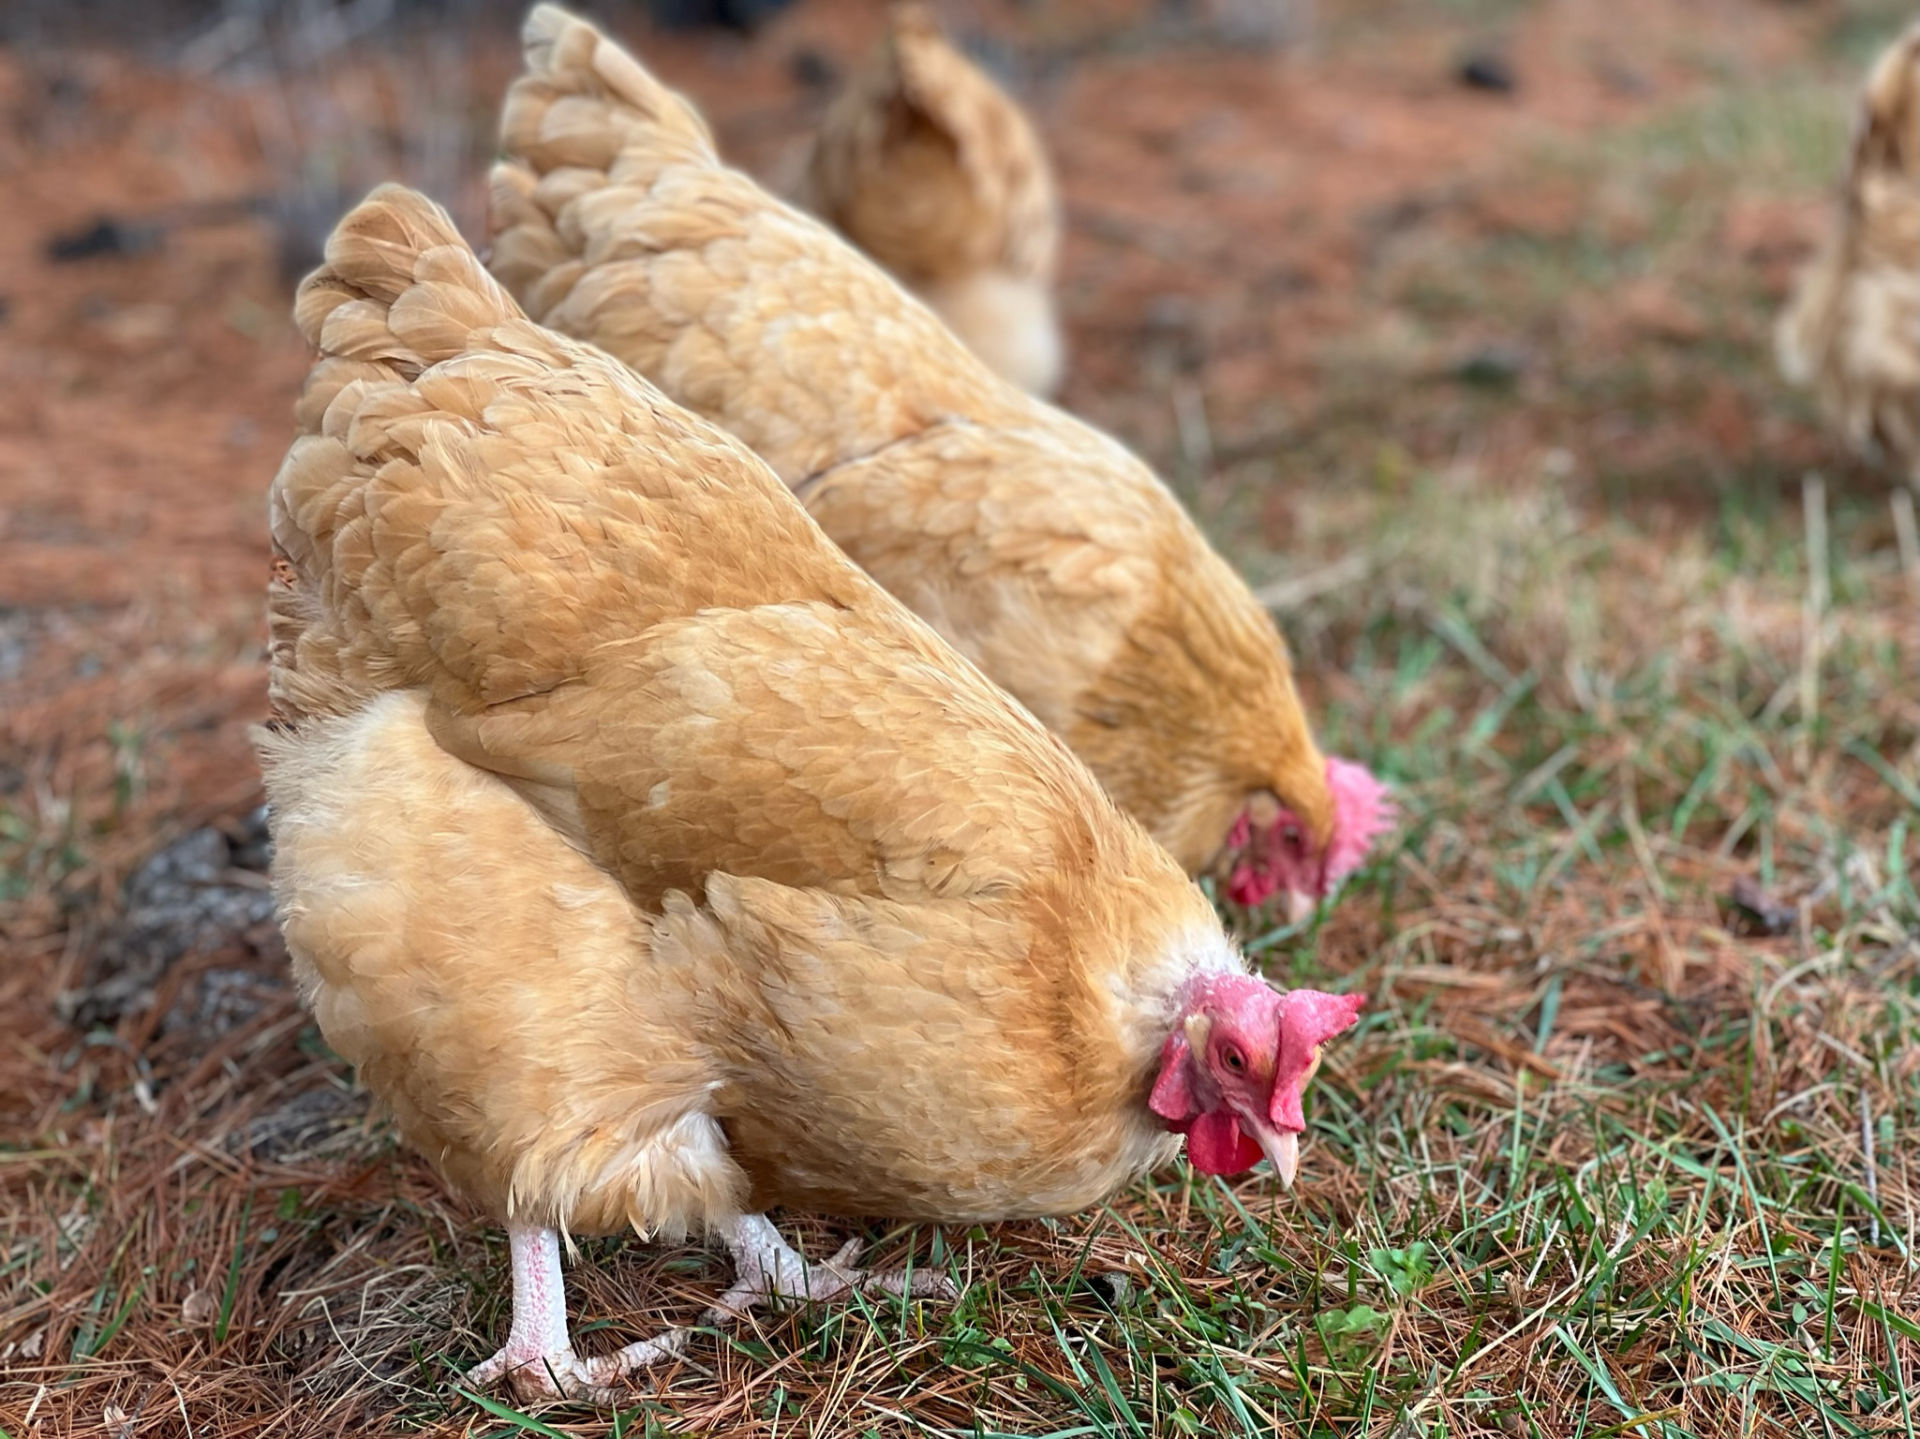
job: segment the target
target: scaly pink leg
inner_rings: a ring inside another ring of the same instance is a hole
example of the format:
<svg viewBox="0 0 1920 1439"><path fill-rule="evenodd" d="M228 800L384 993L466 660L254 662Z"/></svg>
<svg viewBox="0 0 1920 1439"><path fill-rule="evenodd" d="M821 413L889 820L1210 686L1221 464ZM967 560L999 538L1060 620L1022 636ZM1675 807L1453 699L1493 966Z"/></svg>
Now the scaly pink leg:
<svg viewBox="0 0 1920 1439"><path fill-rule="evenodd" d="M476 1389L504 1378L522 1400L565 1397L608 1403L619 1397L615 1382L636 1368L680 1354L694 1331L680 1328L627 1347L606 1358L582 1360L572 1350L567 1321L558 1234L548 1227L508 1226L513 1282L513 1317L508 1341L494 1356L466 1373L465 1381Z"/></svg>

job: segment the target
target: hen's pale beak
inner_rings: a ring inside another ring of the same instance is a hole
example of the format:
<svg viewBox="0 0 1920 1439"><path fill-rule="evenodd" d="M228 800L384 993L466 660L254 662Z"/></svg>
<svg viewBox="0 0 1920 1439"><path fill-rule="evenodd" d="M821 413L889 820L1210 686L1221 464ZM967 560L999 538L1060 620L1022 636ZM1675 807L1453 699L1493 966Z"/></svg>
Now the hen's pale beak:
<svg viewBox="0 0 1920 1439"><path fill-rule="evenodd" d="M1318 905L1317 897L1301 890L1289 889L1284 892L1284 907L1289 924L1296 925L1304 922L1313 915Z"/></svg>
<svg viewBox="0 0 1920 1439"><path fill-rule="evenodd" d="M1254 1128L1254 1135L1285 1189L1290 1189L1297 1175L1298 1163L1298 1134L1291 1131L1277 1131L1264 1126Z"/></svg>

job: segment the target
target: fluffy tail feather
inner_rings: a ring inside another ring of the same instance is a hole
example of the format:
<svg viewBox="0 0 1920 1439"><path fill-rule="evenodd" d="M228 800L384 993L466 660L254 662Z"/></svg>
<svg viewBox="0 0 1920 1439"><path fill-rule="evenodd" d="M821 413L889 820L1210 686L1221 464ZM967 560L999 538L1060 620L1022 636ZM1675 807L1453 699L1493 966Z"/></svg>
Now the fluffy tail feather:
<svg viewBox="0 0 1920 1439"><path fill-rule="evenodd" d="M685 99L659 82L629 54L586 21L553 4L542 3L530 12L522 31L526 72L510 89L502 119L503 147L550 169L569 165L605 169L638 138L676 151L682 160L692 153L715 159L715 146L705 122Z"/></svg>
<svg viewBox="0 0 1920 1439"><path fill-rule="evenodd" d="M381 626L372 624L359 590L362 573L370 564L365 489L371 474L359 451L379 433L417 422L426 407L411 392L411 383L430 367L476 348L475 334L522 317L517 305L481 265L446 213L424 196L396 185L384 185L342 219L327 243L324 264L301 284L295 303L295 324L319 353L295 409L299 433L269 490L269 522L274 554L269 590L270 697L279 717L344 712L395 678L392 658L367 649L364 641Z"/></svg>
<svg viewBox="0 0 1920 1439"><path fill-rule="evenodd" d="M490 219L493 271L539 315L569 293L585 266L579 254L579 237L562 238L556 224L575 199L605 186L617 163L623 177L644 185L654 172L673 164L719 165L711 134L697 111L591 24L551 3L533 8L522 28L524 71L508 88L501 117L501 150L507 157L491 173Z"/></svg>
<svg viewBox="0 0 1920 1439"><path fill-rule="evenodd" d="M987 413L1001 400L1002 386L972 360L932 314L826 228L788 208L718 160L700 118L598 30L550 5L541 5L528 20L526 71L509 89L502 126L503 159L492 175L490 268L541 325L595 345L757 450L789 484L897 440L951 413Z"/></svg>
<svg viewBox="0 0 1920 1439"><path fill-rule="evenodd" d="M610 170L617 159L656 151L663 163L702 159L717 164L717 153L706 123L686 100L662 84L629 54L592 25L551 3L534 7L522 30L524 72L509 88L502 113L501 149L541 173L567 169Z"/></svg>
<svg viewBox="0 0 1920 1439"><path fill-rule="evenodd" d="M608 355L530 323L433 204L406 189L382 187L343 220L327 247L327 263L303 284L295 306L301 329L321 349L301 404L301 430L272 486L271 694L281 715L354 712L378 690L429 685L456 707L491 707L552 692L578 675L606 625L636 632L681 609L711 556L685 536L713 537L726 516L807 554L820 540L783 487L741 444L675 406Z"/></svg>
<svg viewBox="0 0 1920 1439"><path fill-rule="evenodd" d="M1920 486L1920 419L1916 418L1915 392L1920 369L1920 288L1914 277L1913 256L1920 247L1920 25L1914 23L1875 62L1861 94L1838 219L1804 271L1774 330L1776 356L1782 373L1793 383L1813 386L1827 415L1856 451L1873 463L1888 463Z"/></svg>
<svg viewBox="0 0 1920 1439"><path fill-rule="evenodd" d="M398 184L380 185L340 221L326 244L324 264L303 282L295 298L294 319L300 332L320 353L296 412L303 433L317 433L333 398L353 379L413 379L429 366L466 351L474 332L523 316L517 304L487 272L444 210L422 195Z"/></svg>

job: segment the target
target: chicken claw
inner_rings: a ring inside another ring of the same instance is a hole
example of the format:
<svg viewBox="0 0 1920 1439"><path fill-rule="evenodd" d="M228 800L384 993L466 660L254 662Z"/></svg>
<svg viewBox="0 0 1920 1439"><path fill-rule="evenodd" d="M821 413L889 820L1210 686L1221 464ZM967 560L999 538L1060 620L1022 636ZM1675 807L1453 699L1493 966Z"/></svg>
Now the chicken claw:
<svg viewBox="0 0 1920 1439"><path fill-rule="evenodd" d="M556 1351L542 1351L510 1342L491 1358L467 1372L462 1382L475 1389L493 1384L504 1377L515 1396L523 1402L565 1398L602 1405L615 1404L623 1395L619 1381L635 1370L680 1355L696 1331L680 1327L626 1347L609 1356L582 1359L568 1346Z"/></svg>
<svg viewBox="0 0 1920 1439"><path fill-rule="evenodd" d="M520 1401L567 1398L602 1404L614 1403L620 1396L617 1382L632 1371L681 1354L695 1330L679 1328L627 1346L609 1356L583 1359L574 1352L568 1330L557 1232L551 1229L528 1226L509 1226L513 1290L513 1320L507 1343L490 1358L465 1373L463 1383L476 1390L504 1379Z"/></svg>
<svg viewBox="0 0 1920 1439"><path fill-rule="evenodd" d="M829 1261L812 1263L786 1243L763 1215L747 1215L735 1221L723 1234L736 1263L736 1282L707 1313L706 1323L723 1326L744 1315L748 1310L780 1301L817 1302L835 1299L857 1292L946 1301L957 1300L959 1291L948 1277L933 1270L868 1272L850 1265L862 1244L857 1238L849 1241Z"/></svg>

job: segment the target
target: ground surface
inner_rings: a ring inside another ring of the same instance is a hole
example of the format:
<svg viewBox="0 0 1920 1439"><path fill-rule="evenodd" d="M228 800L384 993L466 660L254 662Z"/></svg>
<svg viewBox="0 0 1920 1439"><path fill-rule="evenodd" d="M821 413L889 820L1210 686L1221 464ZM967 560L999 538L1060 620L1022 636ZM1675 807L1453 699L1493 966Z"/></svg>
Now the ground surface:
<svg viewBox="0 0 1920 1439"><path fill-rule="evenodd" d="M1369 1015L1324 1072L1299 1188L1281 1200L1262 1172L1231 1188L1175 1170L1074 1221L936 1234L872 1228L870 1257L948 1264L967 1289L956 1309L832 1308L704 1346L646 1380L617 1418L562 1407L528 1418L445 1387L505 1330L505 1249L389 1141L293 1002L264 896L247 723L262 714L262 500L305 360L285 325L286 282L338 197L393 172L431 185L469 220L513 19L482 7L425 45L362 39L263 68L245 32L112 54L19 28L0 60L0 1177L0 1429L10 1435L613 1432L1660 1436L1920 1434L1920 893L1920 564L1883 480L1844 457L1770 368L1769 320L1821 222L1858 72L1903 16L1896 4L1550 0L1323 4L1303 43L1267 54L1100 6L1037 2L1016 14L958 5L1034 104L1065 179L1074 373L1065 401L1147 452L1279 607L1328 741L1395 779L1408 815L1398 839L1307 933L1246 932L1277 973L1368 993ZM765 176L790 175L824 90L806 74L857 56L874 18L851 0L806 0L756 40L650 39L625 11L613 21L714 116L726 147ZM586 1349L693 1317L726 1276L703 1251L595 1243L569 1279ZM196 215L141 253L48 264L51 235L237 196L270 196L253 215ZM1453 72L1476 49L1511 61L1513 94L1460 86ZM840 1236L788 1221L816 1249Z"/></svg>

